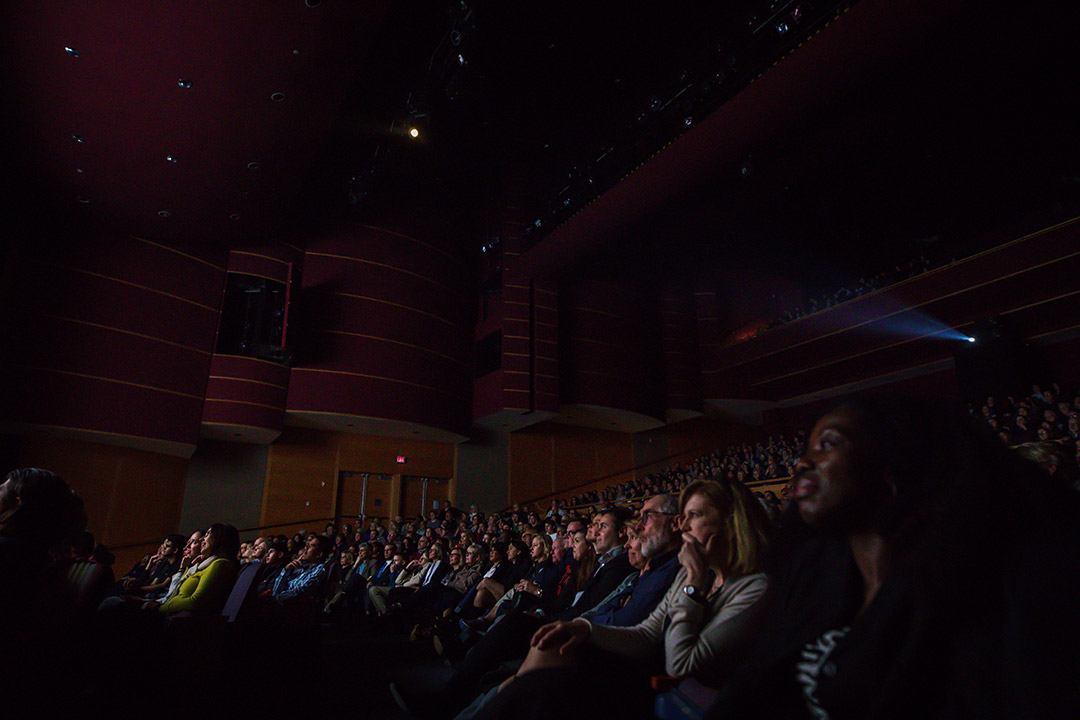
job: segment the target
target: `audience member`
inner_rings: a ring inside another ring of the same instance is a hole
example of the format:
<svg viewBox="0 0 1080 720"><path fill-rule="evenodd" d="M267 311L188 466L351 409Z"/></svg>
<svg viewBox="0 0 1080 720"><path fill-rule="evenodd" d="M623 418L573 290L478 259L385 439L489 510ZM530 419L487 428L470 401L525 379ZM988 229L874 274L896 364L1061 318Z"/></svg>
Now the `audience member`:
<svg viewBox="0 0 1080 720"><path fill-rule="evenodd" d="M741 719L787 717L1073 717L1080 704L1075 683L1080 626L1071 607L1080 590L1080 511L1075 494L1056 484L943 403L865 397L845 403L819 420L796 470L795 508L804 525L791 522L786 547L758 613L757 634L750 656L724 688L709 717Z"/></svg>

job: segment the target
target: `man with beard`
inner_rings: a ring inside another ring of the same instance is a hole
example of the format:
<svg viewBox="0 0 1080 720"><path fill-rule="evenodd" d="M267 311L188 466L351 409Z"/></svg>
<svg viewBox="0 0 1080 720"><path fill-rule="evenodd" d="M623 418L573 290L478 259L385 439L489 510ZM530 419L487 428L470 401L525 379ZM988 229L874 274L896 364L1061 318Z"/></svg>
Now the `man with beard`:
<svg viewBox="0 0 1080 720"><path fill-rule="evenodd" d="M678 527L678 499L673 494L655 495L644 503L635 532L639 541L643 565L639 574L630 575L619 588L595 608L581 615L595 624L618 626L633 626L645 619L660 602L670 587L680 567L678 555L682 539ZM632 565L635 561L633 548L629 547Z"/></svg>

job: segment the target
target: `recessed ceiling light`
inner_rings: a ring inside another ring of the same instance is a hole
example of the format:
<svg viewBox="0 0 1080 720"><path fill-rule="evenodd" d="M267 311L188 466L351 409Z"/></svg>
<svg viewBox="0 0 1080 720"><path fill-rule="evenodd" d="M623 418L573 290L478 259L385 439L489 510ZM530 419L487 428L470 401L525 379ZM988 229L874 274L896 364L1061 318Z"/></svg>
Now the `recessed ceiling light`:
<svg viewBox="0 0 1080 720"><path fill-rule="evenodd" d="M180 78L177 83L180 88L187 89L191 89L192 85L191 81L181 78Z"/></svg>
<svg viewBox="0 0 1080 720"><path fill-rule="evenodd" d="M247 168L250 170L257 170L260 168L260 164L257 162L252 161L247 164Z"/></svg>
<svg viewBox="0 0 1080 720"><path fill-rule="evenodd" d="M171 216L171 212L164 210L158 211L158 216L163 218L167 218Z"/></svg>
<svg viewBox="0 0 1080 720"><path fill-rule="evenodd" d="M282 102L285 98L285 94L280 92L276 92L271 95L271 100L275 102Z"/></svg>
<svg viewBox="0 0 1080 720"><path fill-rule="evenodd" d="M77 58L82 54L76 49L71 47L65 46L64 49L65 52L70 55Z"/></svg>
<svg viewBox="0 0 1080 720"><path fill-rule="evenodd" d="M89 204L91 200L87 197L83 196L77 196L77 201L83 204Z"/></svg>

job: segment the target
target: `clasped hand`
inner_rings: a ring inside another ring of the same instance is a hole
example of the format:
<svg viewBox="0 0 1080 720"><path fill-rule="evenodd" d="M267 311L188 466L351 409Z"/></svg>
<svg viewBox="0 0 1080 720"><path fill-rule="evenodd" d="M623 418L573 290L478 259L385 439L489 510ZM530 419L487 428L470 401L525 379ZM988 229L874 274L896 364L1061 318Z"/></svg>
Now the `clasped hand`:
<svg viewBox="0 0 1080 720"><path fill-rule="evenodd" d="M567 655L575 648L585 642L591 633L590 624L586 621L580 618L569 621L557 621L541 627L534 635L530 645L540 651L557 648L560 655Z"/></svg>
<svg viewBox="0 0 1080 720"><path fill-rule="evenodd" d="M718 533L709 537L704 545L689 533L683 532L683 543L678 556L680 563L687 572L687 581L689 585L702 588L709 582L711 561L718 548Z"/></svg>

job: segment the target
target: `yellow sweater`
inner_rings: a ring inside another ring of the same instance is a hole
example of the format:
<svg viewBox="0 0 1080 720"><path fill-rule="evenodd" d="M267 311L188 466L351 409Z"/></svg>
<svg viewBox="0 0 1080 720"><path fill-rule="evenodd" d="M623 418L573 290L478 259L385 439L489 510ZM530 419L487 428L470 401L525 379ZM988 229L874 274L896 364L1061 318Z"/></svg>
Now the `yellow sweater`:
<svg viewBox="0 0 1080 720"><path fill-rule="evenodd" d="M162 613L172 613L188 611L198 615L208 615L220 612L235 582L237 575L237 563L225 558L216 558L208 566L193 573L182 581L175 596L159 607Z"/></svg>

